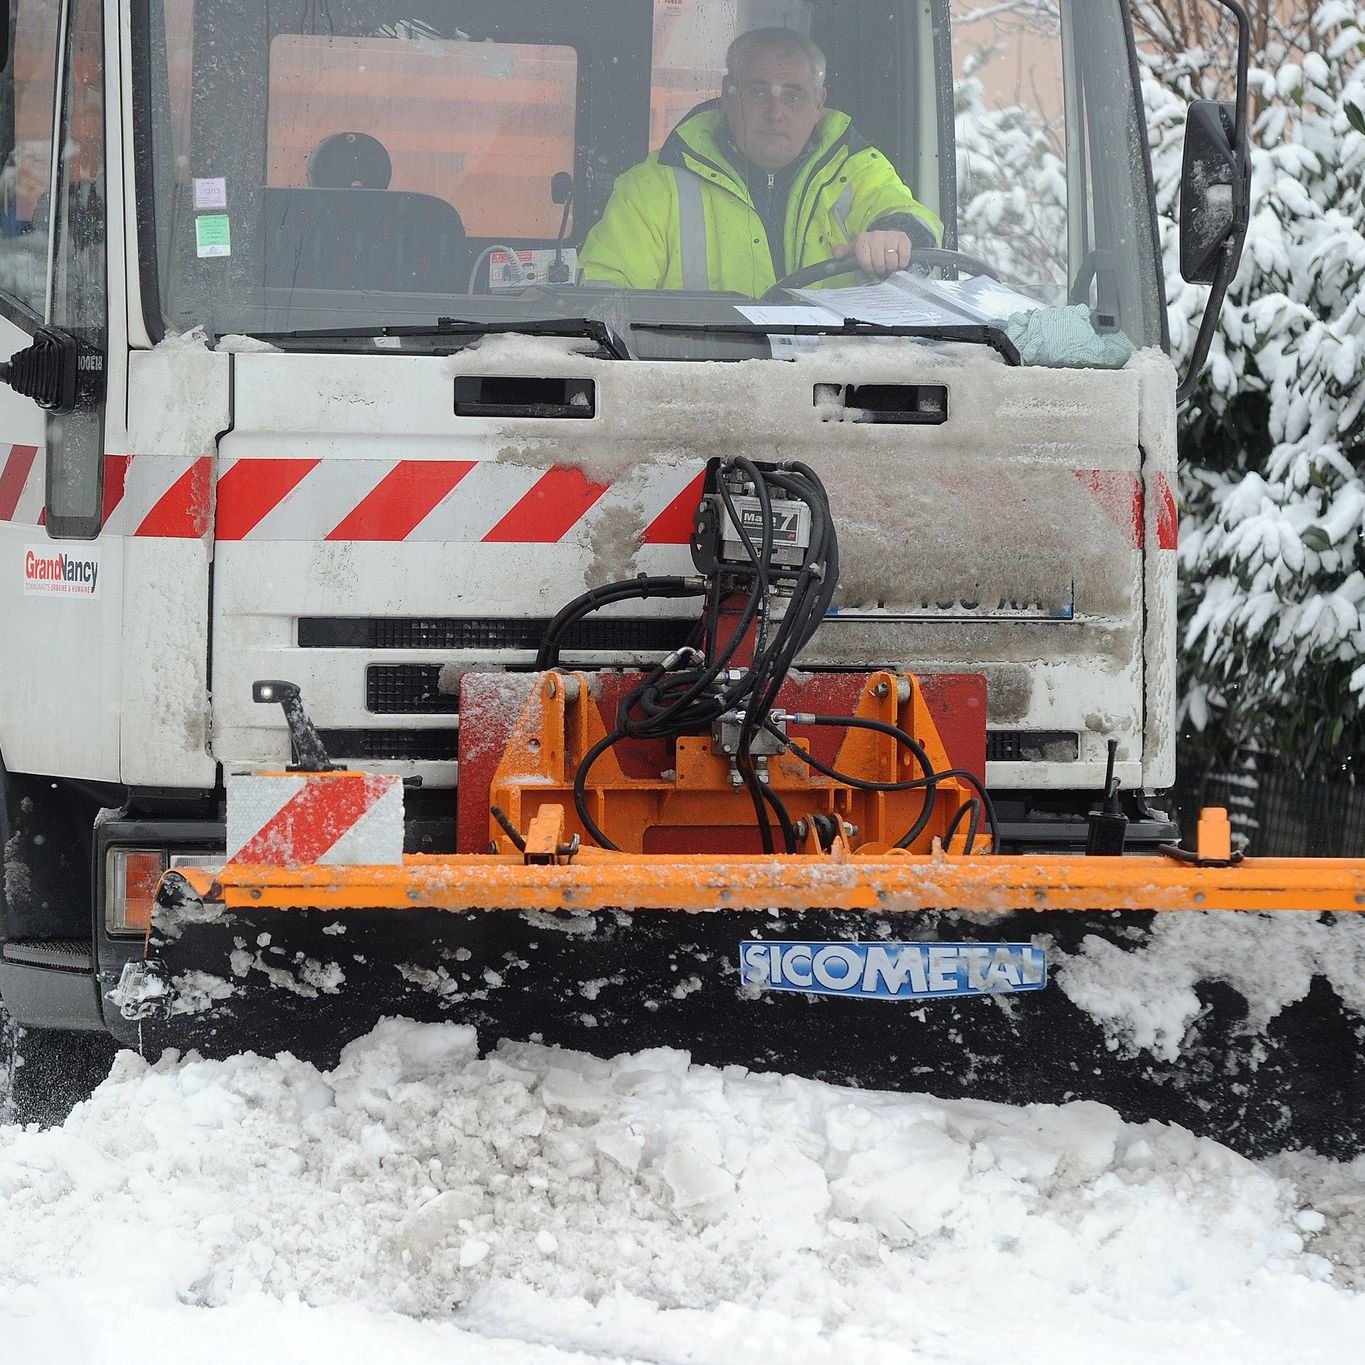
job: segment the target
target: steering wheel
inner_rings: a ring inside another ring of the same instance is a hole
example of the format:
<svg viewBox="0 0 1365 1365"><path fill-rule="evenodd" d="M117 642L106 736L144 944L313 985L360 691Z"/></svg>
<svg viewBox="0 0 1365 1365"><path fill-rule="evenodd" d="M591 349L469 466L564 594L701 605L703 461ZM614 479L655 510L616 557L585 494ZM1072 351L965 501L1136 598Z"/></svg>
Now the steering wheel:
<svg viewBox="0 0 1365 1365"><path fill-rule="evenodd" d="M779 302L785 292L837 277L844 274L861 273L861 268L851 255L826 260L794 271L777 281L762 297L761 302ZM960 251L944 248L914 247L910 264L906 269L913 270L958 267L973 275L984 275L999 281L998 271L981 259Z"/></svg>

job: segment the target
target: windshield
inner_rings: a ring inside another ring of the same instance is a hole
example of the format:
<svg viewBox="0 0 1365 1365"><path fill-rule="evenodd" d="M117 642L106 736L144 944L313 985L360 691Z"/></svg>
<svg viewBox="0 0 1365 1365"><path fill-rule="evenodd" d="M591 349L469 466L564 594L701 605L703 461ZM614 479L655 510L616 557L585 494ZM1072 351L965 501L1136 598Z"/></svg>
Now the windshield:
<svg viewBox="0 0 1365 1365"><path fill-rule="evenodd" d="M724 354L738 335L784 327L817 333L857 320L882 327L1005 332L1024 363L1112 366L1164 336L1144 146L1120 0L1028 1L1003 7L967 0L330 0L271 6L237 0L151 0L142 32L141 220L155 232L152 332L203 327L211 335L328 330L366 335L379 329L574 317L606 320L637 356Z"/></svg>

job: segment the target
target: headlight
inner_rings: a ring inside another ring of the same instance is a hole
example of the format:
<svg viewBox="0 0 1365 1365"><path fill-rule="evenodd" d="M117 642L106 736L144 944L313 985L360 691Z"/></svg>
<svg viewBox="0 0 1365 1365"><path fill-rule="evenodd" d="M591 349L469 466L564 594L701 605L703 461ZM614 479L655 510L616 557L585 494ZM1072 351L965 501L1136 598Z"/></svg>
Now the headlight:
<svg viewBox="0 0 1365 1365"><path fill-rule="evenodd" d="M159 880L168 865L167 851L159 849L113 848L107 852L106 871L105 927L108 934L120 936L144 935L150 925L151 913Z"/></svg>
<svg viewBox="0 0 1365 1365"><path fill-rule="evenodd" d="M118 847L108 850L106 862L105 903L105 928L111 936L144 936L150 924L152 911L160 878L167 869L184 866L213 866L221 863L223 851L179 852L172 856L164 849Z"/></svg>

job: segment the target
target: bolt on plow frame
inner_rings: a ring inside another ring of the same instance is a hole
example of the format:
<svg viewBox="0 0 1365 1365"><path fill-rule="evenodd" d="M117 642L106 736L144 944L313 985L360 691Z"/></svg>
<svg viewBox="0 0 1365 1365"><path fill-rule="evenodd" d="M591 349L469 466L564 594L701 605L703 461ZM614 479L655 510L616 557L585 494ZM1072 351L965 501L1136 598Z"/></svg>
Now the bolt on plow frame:
<svg viewBox="0 0 1365 1365"><path fill-rule="evenodd" d="M1113 773L1097 796L1084 857L1006 852L985 780L985 679L967 673L919 677L892 669L804 673L792 665L826 613L838 570L837 534L814 472L735 459L711 465L691 540L696 578L633 579L585 594L551 621L533 673L468 673L460 680L460 779L454 854L403 854L402 778L334 768L293 684L257 682L256 700L284 705L296 762L288 771L229 777L227 862L166 873L150 910L144 958L130 963L113 995L120 1037L150 1052L168 1044L214 1052L287 1049L324 1061L386 1014L475 1024L485 1039L530 1038L601 1053L670 1045L705 1063L793 1072L844 1083L1012 1102L1104 1101L1129 1118L1175 1121L1254 1153L1307 1144L1322 1152L1353 1153L1364 1140L1365 866L1353 861L1242 858L1222 810L1204 812L1195 848L1125 855L1125 822ZM648 673L560 671L558 639L588 612L631 596L698 596L703 604L694 634Z"/></svg>

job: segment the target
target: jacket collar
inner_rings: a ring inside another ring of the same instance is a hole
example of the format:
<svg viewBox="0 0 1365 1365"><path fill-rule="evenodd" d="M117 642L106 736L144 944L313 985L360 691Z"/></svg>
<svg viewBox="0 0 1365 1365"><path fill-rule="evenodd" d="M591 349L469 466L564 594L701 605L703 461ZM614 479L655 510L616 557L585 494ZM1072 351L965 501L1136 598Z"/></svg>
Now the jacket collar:
<svg viewBox="0 0 1365 1365"><path fill-rule="evenodd" d="M705 171L721 171L730 183L726 187L744 198L748 198L744 177L736 165L738 154L732 145L720 100L712 99L693 108L676 126L658 153L659 165ZM806 150L794 165L798 175L811 163L820 160L840 142L858 139L848 115L836 110L826 109L816 126Z"/></svg>

